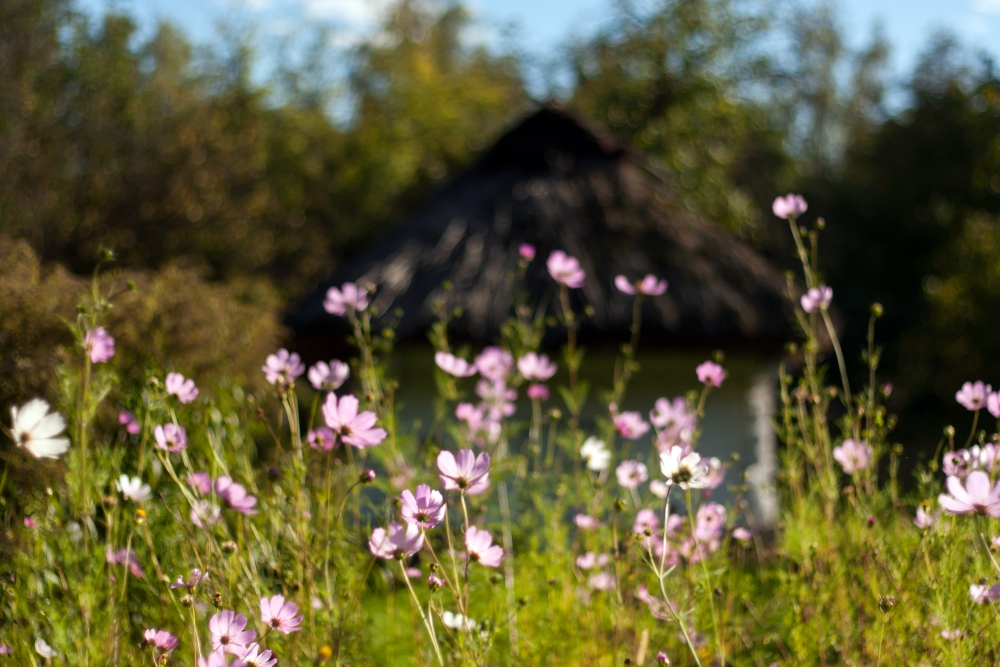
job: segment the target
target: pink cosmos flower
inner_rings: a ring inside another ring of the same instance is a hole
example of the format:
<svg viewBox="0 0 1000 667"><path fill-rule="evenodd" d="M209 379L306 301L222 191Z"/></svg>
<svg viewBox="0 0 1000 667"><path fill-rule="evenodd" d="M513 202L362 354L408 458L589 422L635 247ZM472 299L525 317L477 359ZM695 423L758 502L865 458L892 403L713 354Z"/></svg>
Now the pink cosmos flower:
<svg viewBox="0 0 1000 667"><path fill-rule="evenodd" d="M176 581L170 584L169 588L173 589L184 588L193 593L201 583L209 579L209 572L204 573L198 569L192 569L186 579L183 575L178 575Z"/></svg>
<svg viewBox="0 0 1000 667"><path fill-rule="evenodd" d="M753 537L751 532L747 529L743 527L736 527L731 533L733 538L738 542L746 544L752 541Z"/></svg>
<svg viewBox="0 0 1000 667"><path fill-rule="evenodd" d="M962 387L955 395L956 401L965 408L971 411L975 411L987 406L988 398L992 390L991 385L985 385L981 380L974 383L968 382L964 383Z"/></svg>
<svg viewBox="0 0 1000 667"><path fill-rule="evenodd" d="M710 502L700 506L697 513L694 534L695 539L704 542L713 542L721 538L725 527L726 515L726 509L721 505L714 502Z"/></svg>
<svg viewBox="0 0 1000 667"><path fill-rule="evenodd" d="M201 495L206 495L212 491L212 480L209 474L205 472L197 471L189 474L186 481L189 486Z"/></svg>
<svg viewBox="0 0 1000 667"><path fill-rule="evenodd" d="M424 537L418 526L409 523L405 530L400 524L393 522L385 529L380 527L373 530L369 543L370 552L378 558L387 559L400 559L416 554L423 546Z"/></svg>
<svg viewBox="0 0 1000 667"><path fill-rule="evenodd" d="M650 427L648 423L643 420L640 412L628 411L614 416L614 424L620 436L626 439L635 440L641 437L649 431Z"/></svg>
<svg viewBox="0 0 1000 667"><path fill-rule="evenodd" d="M300 630L300 625L303 619L303 615L298 615L298 608L295 603L286 601L282 595L276 595L269 598L264 598L260 600L261 621L272 629L287 635Z"/></svg>
<svg viewBox="0 0 1000 667"><path fill-rule="evenodd" d="M437 352L434 357L436 365L446 373L455 377L469 377L476 374L477 370L475 366L471 364L464 359L445 352Z"/></svg>
<svg viewBox="0 0 1000 667"><path fill-rule="evenodd" d="M800 302L802 309L807 313L812 313L817 310L827 310L832 300L833 293L830 287L823 285L822 286L811 288L801 297Z"/></svg>
<svg viewBox="0 0 1000 667"><path fill-rule="evenodd" d="M807 203L801 195L789 194L784 197L777 197L774 201L772 207L773 212L777 217L785 219L793 219L802 215L807 209Z"/></svg>
<svg viewBox="0 0 1000 667"><path fill-rule="evenodd" d="M855 441L852 439L847 439L839 446L834 448L832 453L833 457L842 467L845 473L849 475L869 467L873 453L872 447L864 441Z"/></svg>
<svg viewBox="0 0 1000 667"><path fill-rule="evenodd" d="M425 530L432 528L443 520L446 510L443 496L439 491L433 490L427 485L418 485L415 494L408 490L404 490L401 495L402 506L401 513L404 520L409 524L416 525Z"/></svg>
<svg viewBox="0 0 1000 667"><path fill-rule="evenodd" d="M141 427L134 414L127 410L122 410L119 415L119 424L125 426L126 432L132 435L136 435L141 431Z"/></svg>
<svg viewBox="0 0 1000 667"><path fill-rule="evenodd" d="M593 569L596 567L602 567L610 561L609 556L605 554L599 556L591 551L579 556L578 556L575 562L578 568L585 571Z"/></svg>
<svg viewBox="0 0 1000 667"><path fill-rule="evenodd" d="M439 590L444 587L445 583L443 579L432 574L427 577L427 584L429 588L433 591Z"/></svg>
<svg viewBox="0 0 1000 667"><path fill-rule="evenodd" d="M309 369L307 376L313 388L319 391L333 391L339 388L348 378L350 374L350 370L347 363L337 360L332 360L328 363L323 361L318 362Z"/></svg>
<svg viewBox="0 0 1000 667"><path fill-rule="evenodd" d="M651 493L658 498L665 499L669 493L669 486L660 480L654 480L649 483L648 489Z"/></svg>
<svg viewBox="0 0 1000 667"><path fill-rule="evenodd" d="M154 431L154 437L158 448L171 453L178 452L186 448L187 442L185 429L172 423L157 426Z"/></svg>
<svg viewBox="0 0 1000 667"><path fill-rule="evenodd" d="M33 529L37 527L37 522L31 517L26 516L23 521L25 527L29 529Z"/></svg>
<svg viewBox="0 0 1000 667"><path fill-rule="evenodd" d="M115 354L115 341L107 332L103 327L98 327L87 332L84 339L84 347L92 363L104 363L110 360Z"/></svg>
<svg viewBox="0 0 1000 667"><path fill-rule="evenodd" d="M348 311L363 311L368 305L367 291L360 288L355 283L343 283L341 290L334 287L328 289L324 303L325 310L332 315L344 317Z"/></svg>
<svg viewBox="0 0 1000 667"><path fill-rule="evenodd" d="M144 638L147 643L164 652L170 651L176 648L179 644L178 638L165 630L147 629L144 633Z"/></svg>
<svg viewBox="0 0 1000 667"><path fill-rule="evenodd" d="M256 632L246 630L247 617L229 610L225 610L212 616L209 620L208 626L211 634L212 651L230 653L238 656L245 654L247 646L255 640Z"/></svg>
<svg viewBox="0 0 1000 667"><path fill-rule="evenodd" d="M710 386L717 388L721 386L728 373L718 364L711 361L705 361L696 368L697 379L704 384Z"/></svg>
<svg viewBox="0 0 1000 667"><path fill-rule="evenodd" d="M940 634L942 638L951 641L964 638L966 635L966 631L954 630L942 630Z"/></svg>
<svg viewBox="0 0 1000 667"><path fill-rule="evenodd" d="M936 522L939 517L939 511L931 514L926 511L923 506L917 507L916 515L913 522L916 527L921 530L925 530L932 527Z"/></svg>
<svg viewBox="0 0 1000 667"><path fill-rule="evenodd" d="M514 369L514 360L510 353L496 346L491 346L486 348L476 357L474 362L477 370L486 379L496 383L503 383Z"/></svg>
<svg viewBox="0 0 1000 667"><path fill-rule="evenodd" d="M623 275L616 276L615 283L617 289L623 293L630 295L640 294L645 295L660 295L666 292L667 288L667 281L659 279L652 274L648 274L641 280L635 282L631 282Z"/></svg>
<svg viewBox="0 0 1000 667"><path fill-rule="evenodd" d="M487 531L478 529L474 526L470 526L465 535L465 543L468 555L471 560L488 567L498 567L502 561L504 555L502 547L492 544L492 535Z"/></svg>
<svg viewBox="0 0 1000 667"><path fill-rule="evenodd" d="M0 643L0 655L11 655L13 651L12 647L8 644Z"/></svg>
<svg viewBox="0 0 1000 667"><path fill-rule="evenodd" d="M199 393L194 381L186 378L180 373L173 372L166 375L165 382L165 389L168 395L174 395L183 404L188 404L194 401L198 397Z"/></svg>
<svg viewBox="0 0 1000 667"><path fill-rule="evenodd" d="M600 591L605 591L614 590L616 583L614 576L606 572L599 572L589 576L587 583L590 589Z"/></svg>
<svg viewBox="0 0 1000 667"><path fill-rule="evenodd" d="M306 441L311 448L323 451L330 451L336 446L336 436L332 430L324 425L315 429L308 431Z"/></svg>
<svg viewBox="0 0 1000 667"><path fill-rule="evenodd" d="M670 661L668 655L663 651L659 651L656 656L657 665L663 666L670 665Z"/></svg>
<svg viewBox="0 0 1000 667"><path fill-rule="evenodd" d="M642 483L648 480L648 470L644 463L636 461L623 461L616 469L616 475L618 483L624 488L635 489Z"/></svg>
<svg viewBox="0 0 1000 667"><path fill-rule="evenodd" d="M586 275L577 259L568 255L564 252L560 250L555 250L549 257L547 261L547 266L550 276L557 282L571 288L578 288L582 287Z"/></svg>
<svg viewBox="0 0 1000 667"><path fill-rule="evenodd" d="M457 457L448 451L441 451L437 458L437 465L440 473L439 477L446 490L460 490L469 495L477 495L485 491L489 485L489 474L490 458L488 454L484 452L476 456L473 450L459 450Z"/></svg>
<svg viewBox="0 0 1000 667"><path fill-rule="evenodd" d="M969 590L970 598L977 604L985 604L988 602L995 602L1000 599L1000 582L991 586L984 584L974 584L970 585Z"/></svg>
<svg viewBox="0 0 1000 667"><path fill-rule="evenodd" d="M595 530L600 526L600 522L595 518L589 515L577 513L574 517L574 523L582 530Z"/></svg>
<svg viewBox="0 0 1000 667"><path fill-rule="evenodd" d="M376 427L377 417L375 413L371 411L358 412L360 402L354 395L344 395L339 400L335 394L330 393L327 397L322 409L323 414L326 425L336 433L345 444L361 449L377 445L384 441L387 436L385 429Z"/></svg>
<svg viewBox="0 0 1000 667"><path fill-rule="evenodd" d="M706 489L714 489L721 485L725 478L726 471L721 462L717 457L711 457L703 460L707 468L708 472L704 480Z"/></svg>
<svg viewBox="0 0 1000 667"><path fill-rule="evenodd" d="M549 357L543 354L539 355L533 352L529 352L522 356L517 363L517 367L524 379L533 382L543 382L548 380L554 376L557 370L556 364L550 361Z"/></svg>
<svg viewBox="0 0 1000 667"><path fill-rule="evenodd" d="M257 499L255 496L249 494L244 486L235 482L227 476L221 476L215 480L215 492L228 506L242 514L249 516L255 515L260 511L256 509Z"/></svg>
<svg viewBox="0 0 1000 667"><path fill-rule="evenodd" d="M1000 419L1000 392L991 392L987 399L987 410L994 418Z"/></svg>
<svg viewBox="0 0 1000 667"><path fill-rule="evenodd" d="M259 644L254 643L245 650L242 656L232 662L231 667L274 667L278 661L276 656L269 650L265 650L261 651Z"/></svg>
<svg viewBox="0 0 1000 667"><path fill-rule="evenodd" d="M519 255L524 259L530 262L533 260L536 254L536 250L534 246L529 244L521 244L519 247Z"/></svg>
<svg viewBox="0 0 1000 667"><path fill-rule="evenodd" d="M189 517L193 525L201 529L205 529L210 528L218 523L221 518L221 508L217 505L207 500L195 500L190 509Z"/></svg>
<svg viewBox="0 0 1000 667"><path fill-rule="evenodd" d="M234 660L232 664L228 665L225 655L222 651L211 652L207 657L198 658L197 667L240 667L235 663L239 661Z"/></svg>
<svg viewBox="0 0 1000 667"><path fill-rule="evenodd" d="M969 451L965 449L955 450L957 451L946 452L942 458L942 470L946 476L953 476L963 478L973 469L975 468L975 464Z"/></svg>
<svg viewBox="0 0 1000 667"><path fill-rule="evenodd" d="M297 353L290 353L287 349L281 348L274 354L268 355L266 362L262 367L268 383L284 388L289 386L307 370Z"/></svg>
<svg viewBox="0 0 1000 667"><path fill-rule="evenodd" d="M127 566L131 575L136 578L140 579L144 577L144 573L142 569L137 556L134 551L123 548L115 550L108 546L106 553L106 562L110 564L114 564Z"/></svg>
<svg viewBox="0 0 1000 667"><path fill-rule="evenodd" d="M533 383L527 389L526 394L529 399L534 400L545 401L549 399L550 395L549 389L545 384Z"/></svg>
<svg viewBox="0 0 1000 667"><path fill-rule="evenodd" d="M633 532L637 534L646 534L650 535L658 531L660 524L657 512L650 509L641 509L637 514L633 528Z"/></svg>
<svg viewBox="0 0 1000 667"><path fill-rule="evenodd" d="M1000 517L1000 483L991 488L989 476L985 472L978 470L974 470L967 475L964 488L960 479L952 476L947 478L946 486L951 495L941 494L938 499L939 504L948 512L954 514L967 514L972 513L996 517Z"/></svg>

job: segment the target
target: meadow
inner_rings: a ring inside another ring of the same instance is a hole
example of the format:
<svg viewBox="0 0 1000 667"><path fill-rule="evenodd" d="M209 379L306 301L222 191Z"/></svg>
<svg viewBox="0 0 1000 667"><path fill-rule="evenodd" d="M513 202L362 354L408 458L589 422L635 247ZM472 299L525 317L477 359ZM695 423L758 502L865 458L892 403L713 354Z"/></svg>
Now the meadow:
<svg viewBox="0 0 1000 667"><path fill-rule="evenodd" d="M526 302L512 314L500 341L480 351L451 344L446 311L434 327L436 410L434 422L419 430L397 419L397 385L389 371L394 332L373 327L370 286L349 284L329 290L325 310L348 323L356 356L305 367L297 354L281 348L260 361L269 390L249 393L223 376L211 387L199 387L178 368L129 368L105 325L118 289L99 271L70 323L77 345L60 369L59 393L12 406L1 491L12 465L60 465L58 481L18 500L24 514L9 522L0 573L0 665L192 665L196 667L298 665L979 665L1000 662L999 482L997 456L1000 395L978 379L955 390L964 421L943 428L938 454L906 480L898 478L903 446L891 440L894 421L884 404L894 387L877 381L879 304L873 304L867 327L867 348L844 351L830 314L835 292L817 271L822 220L808 228L798 224L807 202L792 194L774 201L773 214L787 221L803 273L787 286L802 336L790 344L779 375L780 519L776 526L759 526L744 481L726 474L730 462L698 454L699 425L712 418L712 394L726 382L725 358L719 354L690 369L690 392L661 398L644 413L618 410L642 361L640 322L644 299L670 288L655 276L619 276L615 284L636 313L632 334L605 386L591 387L579 377L588 360L575 335L586 312L575 312L569 294L589 280L574 258L558 251L544 258L522 245L519 279L530 262L545 262L557 297L552 314ZM851 386L845 355L859 355L871 373L864 386ZM566 343L557 356L539 349L546 332L554 327ZM124 391L124 369L147 378L139 390ZM732 503L717 503L718 489L728 489Z"/></svg>

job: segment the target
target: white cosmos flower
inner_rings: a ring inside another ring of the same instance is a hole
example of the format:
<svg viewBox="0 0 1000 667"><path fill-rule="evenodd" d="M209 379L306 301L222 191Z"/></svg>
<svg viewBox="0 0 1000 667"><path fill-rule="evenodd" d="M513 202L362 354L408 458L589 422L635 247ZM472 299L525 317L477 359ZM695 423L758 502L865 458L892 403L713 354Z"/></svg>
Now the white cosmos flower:
<svg viewBox="0 0 1000 667"><path fill-rule="evenodd" d="M56 657L58 654L50 645L41 638L37 638L34 644L35 651L44 658L50 659Z"/></svg>
<svg viewBox="0 0 1000 667"><path fill-rule="evenodd" d="M608 468L611 462L611 453L606 447L605 443L592 435L582 445L580 451L582 458L586 461L588 469L595 471L601 471Z"/></svg>
<svg viewBox="0 0 1000 667"><path fill-rule="evenodd" d="M476 628L478 624L474 621L464 616L460 613L453 613L449 611L443 611L441 617L445 626L454 629L460 629L464 631L469 631Z"/></svg>
<svg viewBox="0 0 1000 667"><path fill-rule="evenodd" d="M116 487L126 499L138 502L148 500L151 496L151 487L147 484L143 483L139 477L134 477L130 478L126 475L122 474L116 483Z"/></svg>
<svg viewBox="0 0 1000 667"><path fill-rule="evenodd" d="M684 449L675 445L671 449L660 454L661 473L667 478L667 484L676 484L683 490L705 488L709 480L707 476L709 471L707 466L702 462L702 458L695 452L685 453Z"/></svg>
<svg viewBox="0 0 1000 667"><path fill-rule="evenodd" d="M37 398L30 401L20 408L12 407L12 434L18 447L24 446L35 458L57 458L68 450L70 442L67 437L59 437L65 429L65 419L59 414L54 412L50 413L50 405L43 399Z"/></svg>

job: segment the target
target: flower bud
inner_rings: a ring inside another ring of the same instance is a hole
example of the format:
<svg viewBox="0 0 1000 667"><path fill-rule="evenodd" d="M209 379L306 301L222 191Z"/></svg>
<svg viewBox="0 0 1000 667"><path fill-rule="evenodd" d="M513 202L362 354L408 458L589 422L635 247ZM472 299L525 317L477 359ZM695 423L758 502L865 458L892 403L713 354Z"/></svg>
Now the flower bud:
<svg viewBox="0 0 1000 667"><path fill-rule="evenodd" d="M333 653L332 648L328 645L322 645L318 651L318 657L322 660L327 660L332 657Z"/></svg>
<svg viewBox="0 0 1000 667"><path fill-rule="evenodd" d="M181 604L186 607L190 607L194 602L194 597L190 594L184 594L180 599Z"/></svg>
<svg viewBox="0 0 1000 667"><path fill-rule="evenodd" d="M884 310L883 306L878 302L876 302L871 305L871 312L876 318L880 318L884 314Z"/></svg>
<svg viewBox="0 0 1000 667"><path fill-rule="evenodd" d="M223 552L230 554L235 553L238 547L234 541L230 540L226 540L220 544L220 547Z"/></svg>
<svg viewBox="0 0 1000 667"><path fill-rule="evenodd" d="M892 596L881 596L879 603L879 608L883 613L887 613L893 609L896 605L896 599Z"/></svg>
<svg viewBox="0 0 1000 667"><path fill-rule="evenodd" d="M218 609L222 609L222 596L220 592L215 591L212 596L211 600L213 605Z"/></svg>
<svg viewBox="0 0 1000 667"><path fill-rule="evenodd" d="M615 503L615 507L618 511L622 511L625 509L626 505L625 501L622 499L617 499Z"/></svg>
<svg viewBox="0 0 1000 667"><path fill-rule="evenodd" d="M949 425L945 427L943 432L945 437L950 439L954 438L955 434L955 427Z"/></svg>
<svg viewBox="0 0 1000 667"><path fill-rule="evenodd" d="M668 666L671 664L669 659L666 653L662 651L658 652L656 657L657 665L664 666Z"/></svg>
<svg viewBox="0 0 1000 667"><path fill-rule="evenodd" d="M359 479L361 483L365 484L373 482L376 478L376 474L374 470L370 469L365 469L361 474Z"/></svg>

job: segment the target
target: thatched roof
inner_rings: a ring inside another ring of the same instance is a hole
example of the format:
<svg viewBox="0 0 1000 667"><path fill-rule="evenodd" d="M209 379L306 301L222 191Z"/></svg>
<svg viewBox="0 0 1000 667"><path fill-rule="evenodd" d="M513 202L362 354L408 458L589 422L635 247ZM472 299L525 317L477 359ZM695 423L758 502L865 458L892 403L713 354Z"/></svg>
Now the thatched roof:
<svg viewBox="0 0 1000 667"><path fill-rule="evenodd" d="M381 314L401 308L404 313L396 328L398 340L423 339L434 317L432 303L441 298L465 312L449 329L455 336L478 342L496 341L511 308L510 274L518 264L518 246L524 242L537 246L538 254L528 271L527 284L536 301L553 295L553 284L545 272L545 258L559 248L578 258L587 273L587 282L573 297L593 307L593 315L582 335L592 343L622 339L631 325L632 301L617 291L612 282L619 272L633 279L651 272L670 281L667 294L649 299L644 309L644 345L776 348L792 337L792 328L784 297L784 278L754 247L712 223L687 211L674 199L668 182L602 129L562 108L546 106L517 124L464 173L429 200L421 210L341 267L320 289L309 295L287 321L301 344L324 339L340 324L321 307L326 289L351 280L378 286L375 304ZM446 280L454 286L449 292L441 287Z"/></svg>

